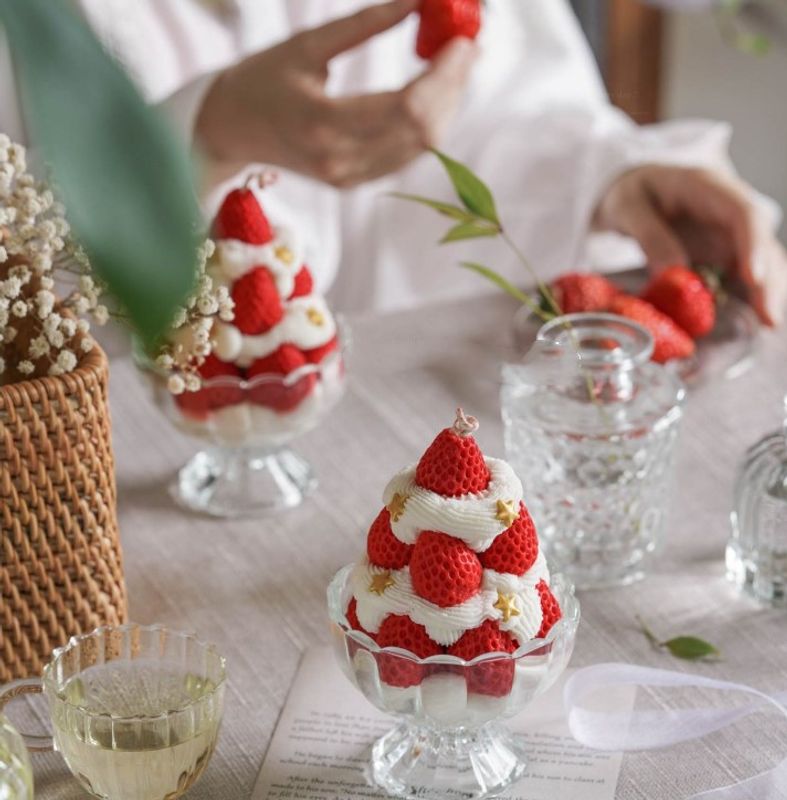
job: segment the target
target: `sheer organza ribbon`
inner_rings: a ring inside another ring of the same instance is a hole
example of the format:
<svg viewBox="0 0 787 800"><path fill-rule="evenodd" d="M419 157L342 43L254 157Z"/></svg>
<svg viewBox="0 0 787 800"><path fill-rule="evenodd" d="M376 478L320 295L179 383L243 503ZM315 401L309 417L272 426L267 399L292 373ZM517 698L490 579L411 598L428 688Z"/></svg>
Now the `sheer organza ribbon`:
<svg viewBox="0 0 787 800"><path fill-rule="evenodd" d="M592 749L616 751L629 751L661 748L699 738L728 726L756 711L776 710L787 718L787 692L769 695L744 684L718 680L696 675L618 663L606 663L580 669L569 678L564 689L564 701L571 732L578 742ZM672 688L688 687L714 689L749 696L750 702L732 707L643 710L620 712L590 710L582 705L594 693L624 686ZM787 758L773 769L733 785L693 795L689 800L787 800Z"/></svg>

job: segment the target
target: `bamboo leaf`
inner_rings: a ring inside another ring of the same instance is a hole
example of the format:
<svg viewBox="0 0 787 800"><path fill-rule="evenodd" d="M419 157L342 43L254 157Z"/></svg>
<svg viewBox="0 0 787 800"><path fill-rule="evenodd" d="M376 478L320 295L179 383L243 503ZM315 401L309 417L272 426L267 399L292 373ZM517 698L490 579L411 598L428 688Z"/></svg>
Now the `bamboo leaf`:
<svg viewBox="0 0 787 800"><path fill-rule="evenodd" d="M151 342L168 326L175 307L186 297L194 282L195 253L200 217L187 153L157 114L148 107L119 66L104 51L83 22L64 3L47 0L0 0L0 19L5 25L18 75L26 120L52 171L71 222L98 275L105 280L144 339Z"/></svg>
<svg viewBox="0 0 787 800"><path fill-rule="evenodd" d="M422 196L400 193L391 193L392 197L418 203L429 207L443 215L454 219L468 222L476 219L475 215L455 205L430 199Z"/></svg>
<svg viewBox="0 0 787 800"><path fill-rule="evenodd" d="M545 320L551 319L552 315L546 314L539 306L535 299L514 285L504 277L492 269L480 264L472 262L461 262L461 266L482 276L531 309L536 315Z"/></svg>
<svg viewBox="0 0 787 800"><path fill-rule="evenodd" d="M457 194L466 208L476 215L500 228L500 223L493 196L488 186L466 166L444 154L434 149L435 155L439 158L445 168Z"/></svg>
<svg viewBox="0 0 787 800"><path fill-rule="evenodd" d="M499 229L480 224L473 222L467 223L461 223L450 229L440 241L441 244L470 239L486 237L494 237L499 235Z"/></svg>
<svg viewBox="0 0 787 800"><path fill-rule="evenodd" d="M699 638L691 636L678 636L662 643L662 646L668 649L673 656L686 660L698 660L708 658L716 658L720 656L720 651L713 645Z"/></svg>

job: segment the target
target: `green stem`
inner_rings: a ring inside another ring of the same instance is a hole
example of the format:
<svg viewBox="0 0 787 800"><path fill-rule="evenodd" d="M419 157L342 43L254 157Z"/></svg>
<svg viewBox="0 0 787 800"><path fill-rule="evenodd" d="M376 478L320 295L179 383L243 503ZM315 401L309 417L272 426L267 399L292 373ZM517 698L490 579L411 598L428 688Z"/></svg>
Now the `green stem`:
<svg viewBox="0 0 787 800"><path fill-rule="evenodd" d="M554 315L561 316L563 312L556 300L550 288L540 277L537 272L515 242L501 226L500 233L503 239L521 263L534 279L539 290L545 299Z"/></svg>
<svg viewBox="0 0 787 800"><path fill-rule="evenodd" d="M664 647L664 643L660 641L658 637L653 632L646 624L639 614L634 617L640 626L641 631L655 649L659 649Z"/></svg>

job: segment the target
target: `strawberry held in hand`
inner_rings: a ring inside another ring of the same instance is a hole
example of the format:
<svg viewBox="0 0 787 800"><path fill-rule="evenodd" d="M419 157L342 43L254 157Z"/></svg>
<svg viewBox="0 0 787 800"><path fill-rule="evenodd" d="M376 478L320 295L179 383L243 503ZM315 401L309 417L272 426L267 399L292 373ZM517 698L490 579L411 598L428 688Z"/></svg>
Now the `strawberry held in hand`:
<svg viewBox="0 0 787 800"><path fill-rule="evenodd" d="M380 647L403 648L420 660L445 653L468 662L487 653L512 654L529 641L545 636L562 616L559 602L549 589L550 577L533 522L523 500L522 484L506 462L484 457L473 435L479 423L458 409L454 425L440 432L415 465L396 474L384 491L385 506L368 531L366 557L356 564L348 580L352 593L345 612L345 626L368 633ZM511 693L516 669L511 658L470 666L424 664L384 651L375 655L381 683L398 689L415 687L428 678L430 688L438 686L443 675L446 691L456 687L457 675L464 677L468 693L500 698ZM357 639L348 650L354 657L363 646ZM539 658L551 652L546 645Z"/></svg>
<svg viewBox="0 0 787 800"><path fill-rule="evenodd" d="M452 39L460 37L474 40L480 31L481 23L481 0L423 0L420 12L420 24L415 51L423 59L430 60Z"/></svg>
<svg viewBox="0 0 787 800"><path fill-rule="evenodd" d="M706 335L715 327L716 313L714 296L697 273L684 266L672 266L663 270L651 280L643 293L642 297L668 316L692 337L696 339Z"/></svg>

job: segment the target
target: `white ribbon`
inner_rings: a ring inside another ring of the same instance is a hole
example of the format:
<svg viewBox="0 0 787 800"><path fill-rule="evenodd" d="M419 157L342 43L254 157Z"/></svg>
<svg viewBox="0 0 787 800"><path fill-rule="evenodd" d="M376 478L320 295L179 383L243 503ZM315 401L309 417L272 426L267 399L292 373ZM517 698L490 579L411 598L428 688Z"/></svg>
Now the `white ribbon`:
<svg viewBox="0 0 787 800"><path fill-rule="evenodd" d="M689 674L618 663L607 663L581 669L569 678L564 689L564 700L570 731L577 741L590 748L600 750L627 751L660 748L699 738L730 725L753 712L775 708L787 718L787 692L769 695L746 685ZM750 704L733 707L617 712L591 711L581 705L591 694L621 686L656 687L684 687L707 688L741 693L755 698ZM693 795L689 800L785 800L787 796L787 758L773 769L733 785Z"/></svg>

